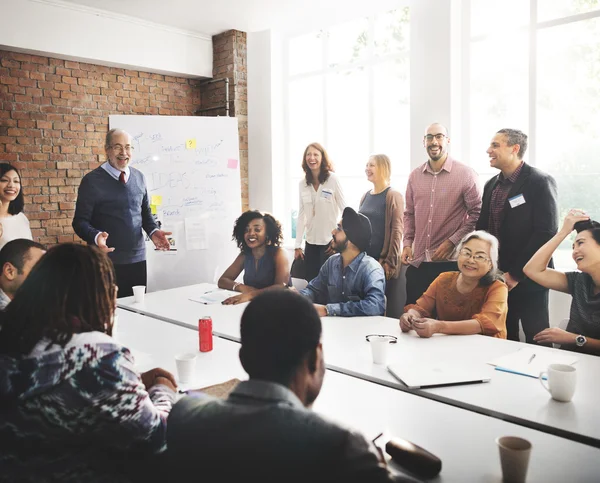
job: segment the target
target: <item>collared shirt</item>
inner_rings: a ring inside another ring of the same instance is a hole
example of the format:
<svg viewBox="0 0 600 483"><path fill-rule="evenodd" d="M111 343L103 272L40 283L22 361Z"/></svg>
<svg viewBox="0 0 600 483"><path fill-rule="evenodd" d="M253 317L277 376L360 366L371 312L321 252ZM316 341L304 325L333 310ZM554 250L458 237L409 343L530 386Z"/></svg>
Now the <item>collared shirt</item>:
<svg viewBox="0 0 600 483"><path fill-rule="evenodd" d="M114 178L118 181L121 173L121 170L115 168L108 162L106 162L100 166ZM125 175L125 183L127 183L129 179L130 175L130 168L127 166L124 171Z"/></svg>
<svg viewBox="0 0 600 483"><path fill-rule="evenodd" d="M329 258L322 267L317 277L310 281L307 287L299 292L311 299L314 303L327 305L328 315L345 317L383 315L385 311L385 275L382 267L378 262L362 251L348 266L344 268L341 254L337 254Z"/></svg>
<svg viewBox="0 0 600 483"><path fill-rule="evenodd" d="M492 193L490 203L490 213L489 232L493 235L499 238L500 227L503 219L504 206L511 188L514 183L518 178L521 172L524 163L522 160L521 163L515 171L507 178L501 173L499 174L497 183Z"/></svg>
<svg viewBox="0 0 600 483"><path fill-rule="evenodd" d="M307 242L314 245L327 245L331 241L332 231L336 226L342 212L346 206L346 202L339 179L335 173L330 172L328 179L315 190L311 184L307 185L305 179L301 180L299 186L299 207L296 231L295 248L300 248L305 230Z"/></svg>
<svg viewBox="0 0 600 483"><path fill-rule="evenodd" d="M0 290L0 310L4 310L11 301L11 300L1 288Z"/></svg>
<svg viewBox="0 0 600 483"><path fill-rule="evenodd" d="M417 267L424 261L429 261L434 252L444 241L449 240L456 246L465 235L473 231L481 211L482 195L478 182L476 171L448 156L441 170L437 173L432 170L428 161L411 172L406 193L406 207L404 213L404 246L413 246L413 258L411 265Z"/></svg>

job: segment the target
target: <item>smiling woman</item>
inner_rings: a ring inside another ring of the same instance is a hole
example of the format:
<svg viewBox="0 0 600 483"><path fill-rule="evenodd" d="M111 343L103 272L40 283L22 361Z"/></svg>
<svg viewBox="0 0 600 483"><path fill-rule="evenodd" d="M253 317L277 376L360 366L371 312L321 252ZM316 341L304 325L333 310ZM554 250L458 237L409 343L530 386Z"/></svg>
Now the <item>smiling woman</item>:
<svg viewBox="0 0 600 483"><path fill-rule="evenodd" d="M263 290L286 287L290 278L289 263L286 253L281 247L283 240L281 225L272 215L255 210L244 212L234 223L233 238L236 242L241 252L223 274L218 281L219 288L241 292L241 295L228 298L222 303L226 305L247 302ZM244 272L243 283L239 283L235 281L242 272Z"/></svg>
<svg viewBox="0 0 600 483"><path fill-rule="evenodd" d="M16 168L7 163L0 163L0 248L13 239L21 238L32 239L32 235L30 227L29 221L23 212L24 204L23 192L21 186L21 178Z"/></svg>
<svg viewBox="0 0 600 483"><path fill-rule="evenodd" d="M565 218L561 230L534 254L523 270L527 276L544 287L569 294L573 297L568 324L565 330L555 327L545 329L534 336L534 340L540 343L553 343L560 344L561 348L600 355L600 223L591 220L584 210L572 209ZM577 233L573 245L572 256L580 272L562 272L547 267L550 259L561 242L571 234L574 229Z"/></svg>
<svg viewBox="0 0 600 483"><path fill-rule="evenodd" d="M506 326L508 289L498 269L498 241L494 236L484 231L475 231L465 236L457 248L459 272L446 272L437 277L415 304L405 306L405 312L400 319L400 326L403 333L414 329L420 337L431 337L434 333L451 334L481 334L498 338L506 338Z"/></svg>

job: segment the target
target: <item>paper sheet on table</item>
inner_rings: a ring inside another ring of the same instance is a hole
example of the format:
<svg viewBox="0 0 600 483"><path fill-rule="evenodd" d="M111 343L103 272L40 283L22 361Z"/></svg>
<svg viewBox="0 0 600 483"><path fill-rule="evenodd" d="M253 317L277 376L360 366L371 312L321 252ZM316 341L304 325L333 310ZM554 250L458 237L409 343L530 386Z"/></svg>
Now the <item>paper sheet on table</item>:
<svg viewBox="0 0 600 483"><path fill-rule="evenodd" d="M496 367L496 369L537 378L541 372L546 371L550 364L564 364L571 365L579 360L576 356L566 353L560 353L556 351L548 351L527 347L502 356L487 363ZM536 355L531 359L534 354Z"/></svg>
<svg viewBox="0 0 600 483"><path fill-rule="evenodd" d="M231 391L236 387L240 380L235 378L222 383L198 389L204 393L217 398L224 399L228 396Z"/></svg>
<svg viewBox="0 0 600 483"><path fill-rule="evenodd" d="M189 298L189 300L197 302L204 304L217 304L221 303L226 299L233 296L239 295L241 293L227 290L216 290L214 291L208 292L194 296Z"/></svg>
<svg viewBox="0 0 600 483"><path fill-rule="evenodd" d="M208 249L208 241L207 234L208 232L205 221L200 218L185 218L185 226L186 246L187 250Z"/></svg>

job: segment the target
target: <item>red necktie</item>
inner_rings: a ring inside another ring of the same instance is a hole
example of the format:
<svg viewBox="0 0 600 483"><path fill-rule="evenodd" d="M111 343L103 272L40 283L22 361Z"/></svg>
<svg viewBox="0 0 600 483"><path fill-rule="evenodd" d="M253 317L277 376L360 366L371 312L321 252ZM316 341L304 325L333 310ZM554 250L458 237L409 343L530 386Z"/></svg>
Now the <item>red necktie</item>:
<svg viewBox="0 0 600 483"><path fill-rule="evenodd" d="M125 174L122 170L120 173L119 180L122 184L125 184L126 183L125 178Z"/></svg>

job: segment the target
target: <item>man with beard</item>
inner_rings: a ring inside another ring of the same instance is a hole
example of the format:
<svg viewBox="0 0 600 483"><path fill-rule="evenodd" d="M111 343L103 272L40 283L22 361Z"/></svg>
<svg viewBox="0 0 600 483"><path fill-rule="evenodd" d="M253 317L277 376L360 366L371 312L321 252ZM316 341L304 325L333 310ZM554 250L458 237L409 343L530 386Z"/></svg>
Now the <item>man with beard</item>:
<svg viewBox="0 0 600 483"><path fill-rule="evenodd" d="M291 291L279 290L261 293L249 303L241 318L239 359L250 379L238 384L225 400L214 399L199 392L193 392L178 402L171 411L167 426L167 438L170 481L190 481L190 475L198 475L196 479L229 483L245 481L274 482L369 482L413 481L400 476L393 477L380 461L363 436L328 420L309 410L321 391L325 370L321 338L322 324L311 302Z"/></svg>
<svg viewBox="0 0 600 483"><path fill-rule="evenodd" d="M89 244L96 245L109 256L115 267L119 297L129 296L133 295L132 286L147 284L146 259L144 236L142 230L151 238L156 248L162 250L170 250L170 245L165 235L172 234L159 229L151 213L144 175L136 169L128 166L133 152L131 136L123 130L113 129L106 134L105 147L107 162L84 176L79 187L75 213L72 225L77 235Z"/></svg>
<svg viewBox="0 0 600 483"><path fill-rule="evenodd" d="M414 170L409 177L405 200L403 249L401 258L402 264L409 264L406 273L406 305L415 304L418 299L441 273L458 270L457 264L453 257L455 247L465 235L473 231L481 210L482 197L475 171L449 156L448 147L450 140L446 127L438 123L434 123L427 128L423 143L429 157L428 161Z"/></svg>
<svg viewBox="0 0 600 483"><path fill-rule="evenodd" d="M383 315L385 311L385 275L382 267L376 260L366 254L371 238L371 225L367 217L348 207L343 212L342 220L332 232L333 237L332 246L337 253L326 261L319 273L300 293L313 301L319 316L341 316L345 317Z"/></svg>
<svg viewBox="0 0 600 483"><path fill-rule="evenodd" d="M504 273L504 278L509 290L506 326L508 340L519 340L519 320L522 326L527 343L535 343L534 335L549 327L549 290L527 278L523 272L523 267L537 251L556 234L558 227L557 184L552 176L524 162L523 157L528 147L528 136L520 130L507 128L499 130L494 136L487 151L490 159L490 166L501 171L485 184L481 216L477 224L477 229L486 230L498 238L500 244L499 255L499 267ZM553 268L553 262L551 258L548 267Z"/></svg>

